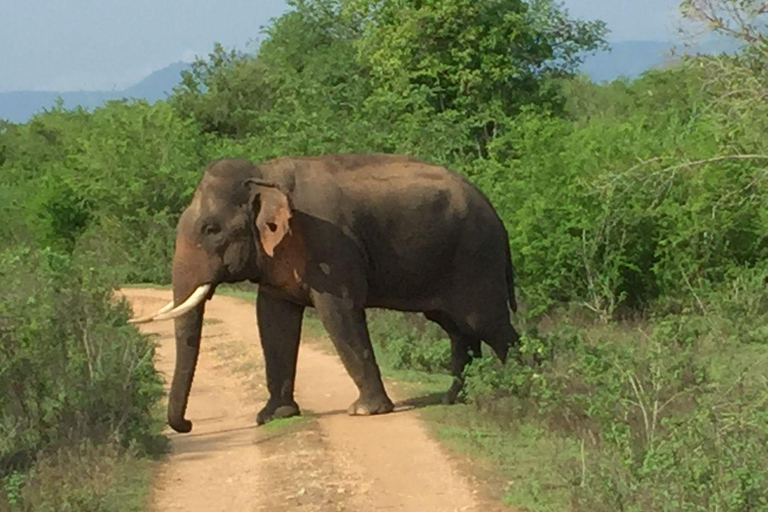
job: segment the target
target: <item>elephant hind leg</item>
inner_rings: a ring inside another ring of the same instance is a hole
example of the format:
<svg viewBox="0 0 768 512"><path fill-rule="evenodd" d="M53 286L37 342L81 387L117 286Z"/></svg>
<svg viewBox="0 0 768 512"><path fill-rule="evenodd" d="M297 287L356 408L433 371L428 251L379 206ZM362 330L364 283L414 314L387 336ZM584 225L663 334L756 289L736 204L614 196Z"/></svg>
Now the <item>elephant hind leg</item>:
<svg viewBox="0 0 768 512"><path fill-rule="evenodd" d="M453 380L451 385L444 398L444 403L449 404L454 404L464 384L464 370L473 357L479 357L481 349L479 337L469 334L468 331L460 329L457 322L448 314L443 312L432 311L425 313L425 317L441 326L448 335L451 342L451 372L453 376Z"/></svg>

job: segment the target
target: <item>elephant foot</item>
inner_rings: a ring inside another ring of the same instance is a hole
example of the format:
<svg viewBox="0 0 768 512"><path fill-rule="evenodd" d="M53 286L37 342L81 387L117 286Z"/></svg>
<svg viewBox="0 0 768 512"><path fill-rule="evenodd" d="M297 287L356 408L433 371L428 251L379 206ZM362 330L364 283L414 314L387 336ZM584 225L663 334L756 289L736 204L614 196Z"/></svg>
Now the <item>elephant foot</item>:
<svg viewBox="0 0 768 512"><path fill-rule="evenodd" d="M169 420L168 425L175 431L179 433L189 433L192 429L192 422L188 420L184 419L178 420Z"/></svg>
<svg viewBox="0 0 768 512"><path fill-rule="evenodd" d="M459 394L463 387L464 381L455 377L451 385L451 386L443 398L443 404L448 405L455 404L458 400Z"/></svg>
<svg viewBox="0 0 768 512"><path fill-rule="evenodd" d="M348 415L355 415L364 416L388 413L394 411L394 405L385 393L381 395L373 398L365 399L361 397L348 407Z"/></svg>
<svg viewBox="0 0 768 512"><path fill-rule="evenodd" d="M257 415L256 420L257 425L262 425L276 419L281 419L301 415L300 410L297 404L294 401L293 403L283 404L272 404L268 403Z"/></svg>

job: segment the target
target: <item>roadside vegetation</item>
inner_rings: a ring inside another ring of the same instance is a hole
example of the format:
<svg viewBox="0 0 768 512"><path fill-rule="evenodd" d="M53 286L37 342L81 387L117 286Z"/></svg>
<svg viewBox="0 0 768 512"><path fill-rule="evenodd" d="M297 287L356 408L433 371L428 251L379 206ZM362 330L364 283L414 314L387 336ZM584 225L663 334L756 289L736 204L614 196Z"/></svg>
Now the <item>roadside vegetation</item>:
<svg viewBox="0 0 768 512"><path fill-rule="evenodd" d="M160 436L155 406L163 391L153 365L154 344L125 323L130 313L127 305L113 298L113 289L118 282L97 267L91 256L65 253L18 243L0 251L0 352L0 511L68 511L143 510L150 468L148 456L162 453L165 444Z"/></svg>
<svg viewBox="0 0 768 512"><path fill-rule="evenodd" d="M522 307L514 321L523 334L520 357L501 365L488 356L469 368L464 405L426 409L438 432L457 448L483 455L508 484L498 490L511 504L534 511L767 511L768 502L768 90L764 2L736 0L686 1L681 7L692 23L742 39L744 46L738 55L688 58L635 80L598 84L573 73L583 53L605 45L602 23L575 21L550 0L411 2L342 0L294 0L292 11L273 21L255 55L216 48L192 68L167 102L111 102L93 112L55 108L23 124L0 123L0 278L0 510L141 510L150 456L163 451L154 411L162 389L152 366L153 342L125 324L129 309L111 293L120 282L168 284L175 223L208 159L236 155L256 160L285 155L357 151L403 152L441 163L467 175L488 194L508 228ZM412 315L371 312L371 329L379 358L388 370L416 373L431 383L447 372L448 345L439 329Z"/></svg>

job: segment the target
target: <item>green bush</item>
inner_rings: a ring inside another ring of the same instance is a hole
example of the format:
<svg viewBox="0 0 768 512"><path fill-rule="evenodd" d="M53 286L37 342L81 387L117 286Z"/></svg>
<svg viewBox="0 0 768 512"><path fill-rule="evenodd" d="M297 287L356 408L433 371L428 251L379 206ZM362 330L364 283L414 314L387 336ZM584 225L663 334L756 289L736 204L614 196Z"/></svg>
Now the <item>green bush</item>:
<svg viewBox="0 0 768 512"><path fill-rule="evenodd" d="M0 228L4 240L28 243L70 253L86 238L88 248L106 255L101 265L119 269L123 281L145 281L168 282L176 221L191 197L205 161L205 140L193 122L181 120L167 103L120 102L114 101L90 113L79 111L69 112L57 109L38 115L26 125L12 127L0 135L8 152L0 168L0 183L8 190L6 210L12 222L8 229ZM20 233L30 233L26 239L18 240Z"/></svg>
<svg viewBox="0 0 768 512"><path fill-rule="evenodd" d="M98 269L83 266L74 258L48 250L39 251L26 247L12 247L0 252L0 279L5 283L0 293L0 448L0 474L29 467L40 450L85 439L115 442L122 446L150 441L155 432L153 408L162 394L161 382L153 366L154 345L125 322L130 315L127 305L113 296L114 282L104 277Z"/></svg>
<svg viewBox="0 0 768 512"><path fill-rule="evenodd" d="M450 342L444 332L436 325L428 321L421 315L380 310L368 312L368 324L372 341L376 349L377 357L385 367L400 370L417 370L429 372L447 372L450 368Z"/></svg>
<svg viewBox="0 0 768 512"><path fill-rule="evenodd" d="M58 448L41 456L29 474L13 473L4 479L4 485L0 487L0 512L140 512L146 509L148 491L152 472L147 470L151 462L138 456L133 450L119 450L110 444L96 446L92 443L86 442L76 445Z"/></svg>
<svg viewBox="0 0 768 512"><path fill-rule="evenodd" d="M691 291L707 283L724 283L732 267L754 266L768 257L768 227L764 213L767 196L763 189L767 160L725 154L720 115L706 109L712 98L702 91L686 92L688 110L681 110L674 100L659 105L659 98L669 100L681 94L669 92L669 76L691 82L698 70L685 67L679 70L652 74L628 86L616 100L628 103L626 111L614 116L597 116L576 122L533 110L512 119L491 146L491 159L474 163L470 171L498 208L511 233L510 241L527 304L539 312L559 302L581 302L607 319L625 310L642 310L661 297L691 295ZM754 147L748 151L764 155L766 148Z"/></svg>
<svg viewBox="0 0 768 512"><path fill-rule="evenodd" d="M509 429L531 424L582 442L581 459L573 458L558 485L570 487L573 510L768 510L768 500L764 491L768 486L768 422L768 387L763 376L768 367L765 351L739 336L725 335L742 312L737 310L735 317L691 313L659 319L648 333L642 324L636 334L621 326L589 326L575 329L567 324L544 334L533 332L522 337L522 361L512 361L503 366L489 357L473 363L468 371L466 393L469 402ZM709 310L715 311L730 303L729 295L710 296ZM759 301L760 306L750 310L763 320L767 311L763 302ZM753 299L758 300L758 289L752 289ZM744 300L750 294L741 288Z"/></svg>

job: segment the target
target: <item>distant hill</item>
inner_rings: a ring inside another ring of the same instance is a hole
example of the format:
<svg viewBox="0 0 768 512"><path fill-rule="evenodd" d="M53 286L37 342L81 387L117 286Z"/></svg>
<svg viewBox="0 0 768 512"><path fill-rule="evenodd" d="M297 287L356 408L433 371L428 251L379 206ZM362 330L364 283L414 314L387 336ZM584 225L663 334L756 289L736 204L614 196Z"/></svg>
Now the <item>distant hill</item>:
<svg viewBox="0 0 768 512"><path fill-rule="evenodd" d="M34 113L53 106L57 98L61 96L65 107L72 108L79 106L90 109L101 105L106 101L114 99L129 98L142 99L152 102L164 99L181 80L181 72L191 67L188 63L178 62L154 72L139 82L121 91L22 91L0 92L0 119L5 119L14 122L26 122Z"/></svg>
<svg viewBox="0 0 768 512"><path fill-rule="evenodd" d="M66 108L80 106L90 109L98 106L111 99L129 98L144 99L152 103L165 98L180 81L181 72L190 68L190 63L177 62L151 74L139 82L121 91L70 91L66 92L46 91L24 91L0 92L0 119L5 119L15 122L25 122L35 113L54 105L57 97L61 97ZM648 69L656 68L671 64L679 58L670 54L673 43L653 41L626 41L611 43L612 51L602 52L588 57L580 69L597 82L613 80L620 77L635 78ZM737 49L735 44L721 41L708 41L693 50L687 50L688 53L713 53Z"/></svg>
<svg viewBox="0 0 768 512"><path fill-rule="evenodd" d="M173 88L181 82L181 73L191 68L190 63L181 62L177 62L152 73L144 79L122 92L129 97L145 99L150 102L154 102L165 98L171 93Z"/></svg>

